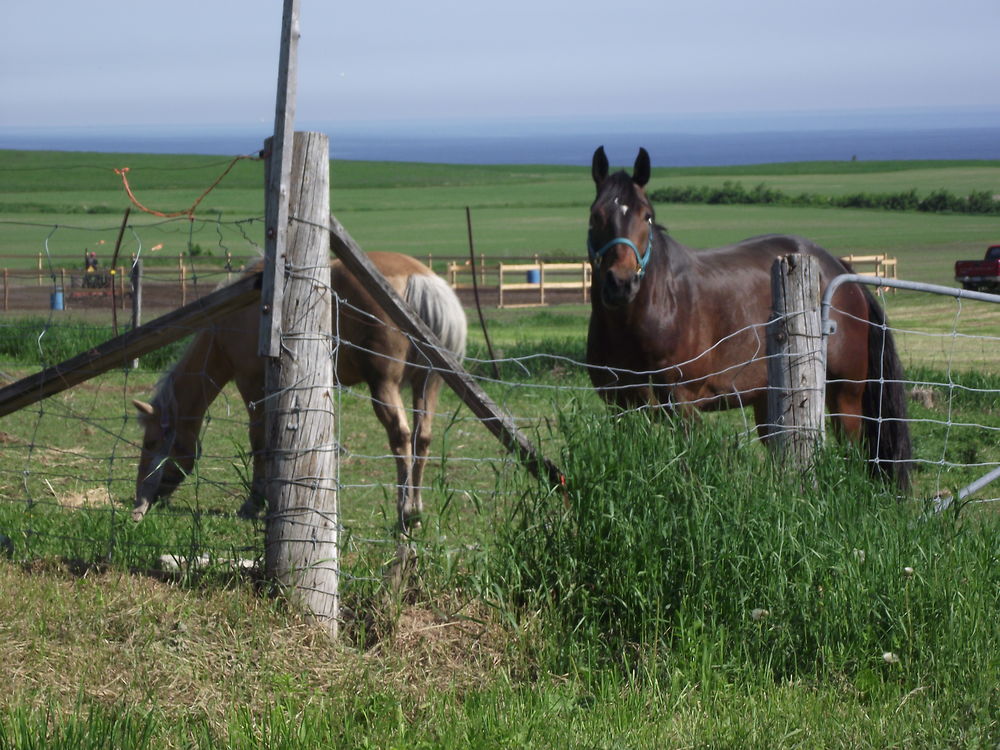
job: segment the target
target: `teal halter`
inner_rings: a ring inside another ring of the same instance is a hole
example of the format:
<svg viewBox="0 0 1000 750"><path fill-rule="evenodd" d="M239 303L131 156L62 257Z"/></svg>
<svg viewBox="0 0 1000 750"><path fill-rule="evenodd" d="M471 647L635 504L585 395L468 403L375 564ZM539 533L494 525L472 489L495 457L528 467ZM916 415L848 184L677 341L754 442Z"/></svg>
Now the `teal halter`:
<svg viewBox="0 0 1000 750"><path fill-rule="evenodd" d="M589 259L592 264L596 265L608 250L617 245L625 245L632 249L636 257L639 268L637 275L641 278L644 274L650 258L652 246L654 230L652 223L650 224L647 244L644 253L640 254L640 252L634 243L626 237L618 237L611 240L604 245L598 250L594 250L592 243L590 234L588 234L588 239L587 244Z"/></svg>

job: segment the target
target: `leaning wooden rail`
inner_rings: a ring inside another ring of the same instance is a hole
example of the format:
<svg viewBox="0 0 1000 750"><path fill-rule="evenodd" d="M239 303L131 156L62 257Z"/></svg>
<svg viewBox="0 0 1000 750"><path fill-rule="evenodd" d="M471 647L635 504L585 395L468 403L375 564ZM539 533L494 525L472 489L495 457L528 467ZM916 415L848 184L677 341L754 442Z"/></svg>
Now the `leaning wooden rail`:
<svg viewBox="0 0 1000 750"><path fill-rule="evenodd" d="M76 356L0 389L0 418L81 383L116 367L131 367L132 360L191 334L194 329L208 324L217 318L254 302L260 297L261 273L242 278L234 283Z"/></svg>

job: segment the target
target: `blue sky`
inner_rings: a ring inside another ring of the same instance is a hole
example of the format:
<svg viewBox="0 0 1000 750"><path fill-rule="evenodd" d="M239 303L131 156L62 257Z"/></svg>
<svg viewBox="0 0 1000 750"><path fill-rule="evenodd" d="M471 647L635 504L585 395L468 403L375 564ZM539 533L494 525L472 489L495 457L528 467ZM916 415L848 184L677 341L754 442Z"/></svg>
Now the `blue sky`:
<svg viewBox="0 0 1000 750"><path fill-rule="evenodd" d="M474 130L486 123L513 129L551 122L682 127L685 122L714 122L723 129L738 123L765 123L791 112L807 119L839 111L841 122L883 111L955 113L997 125L1000 108L998 0L874 0L725 2L510 0L493 4L431 0L421 3L302 0L297 124L340 123ZM210 126L259 127L273 122L281 0L172 0L167 3L112 0L39 0L5 4L0 46L0 127Z"/></svg>

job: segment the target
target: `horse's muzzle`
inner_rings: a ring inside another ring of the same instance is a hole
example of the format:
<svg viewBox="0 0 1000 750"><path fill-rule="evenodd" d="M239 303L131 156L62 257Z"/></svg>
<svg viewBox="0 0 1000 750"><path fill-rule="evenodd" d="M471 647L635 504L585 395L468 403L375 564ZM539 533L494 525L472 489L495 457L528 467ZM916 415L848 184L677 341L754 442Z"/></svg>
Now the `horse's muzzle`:
<svg viewBox="0 0 1000 750"><path fill-rule="evenodd" d="M632 302L638 292L641 280L639 273L632 273L623 278L619 277L614 271L608 271L605 275L601 289L601 300L605 307L613 309L622 307Z"/></svg>
<svg viewBox="0 0 1000 750"><path fill-rule="evenodd" d="M179 479L168 477L161 467L147 477L137 486L132 514L133 520L137 522L142 520L152 506L170 496L179 484Z"/></svg>

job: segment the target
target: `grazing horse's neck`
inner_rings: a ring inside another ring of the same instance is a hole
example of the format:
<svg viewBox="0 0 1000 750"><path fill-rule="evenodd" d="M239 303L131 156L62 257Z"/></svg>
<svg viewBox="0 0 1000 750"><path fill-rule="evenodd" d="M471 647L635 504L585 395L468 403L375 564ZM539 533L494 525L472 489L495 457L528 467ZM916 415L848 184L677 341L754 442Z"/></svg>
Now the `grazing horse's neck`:
<svg viewBox="0 0 1000 750"><path fill-rule="evenodd" d="M198 333L169 374L160 383L155 399L163 408L168 400L173 400L177 415L183 415L186 427L198 432L207 409L222 389L234 376L233 368L228 358L220 351L212 328Z"/></svg>

